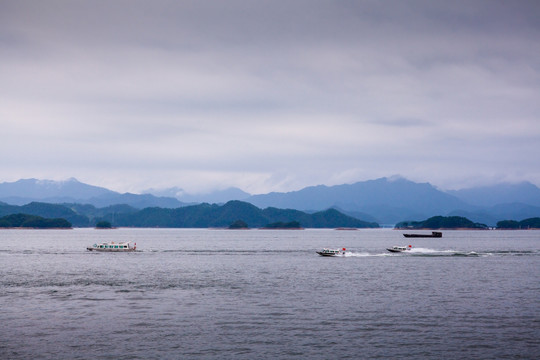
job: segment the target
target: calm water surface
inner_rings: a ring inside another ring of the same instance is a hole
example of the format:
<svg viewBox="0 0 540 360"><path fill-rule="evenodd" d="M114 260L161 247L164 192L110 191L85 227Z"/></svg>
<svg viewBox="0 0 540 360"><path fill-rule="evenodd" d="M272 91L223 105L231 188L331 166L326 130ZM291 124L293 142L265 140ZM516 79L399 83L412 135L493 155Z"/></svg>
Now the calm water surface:
<svg viewBox="0 0 540 360"><path fill-rule="evenodd" d="M339 231L335 230L276 231L264 230L126 229L108 230L77 229L73 230L0 230L0 359L291 359L538 359L540 354L540 231L445 231L443 239L405 239L400 231L386 230ZM86 246L108 240L137 242L137 253L87 253ZM323 247L346 247L349 253L345 257L323 258L314 252ZM406 254L392 254L384 250L387 246L412 244L414 249Z"/></svg>

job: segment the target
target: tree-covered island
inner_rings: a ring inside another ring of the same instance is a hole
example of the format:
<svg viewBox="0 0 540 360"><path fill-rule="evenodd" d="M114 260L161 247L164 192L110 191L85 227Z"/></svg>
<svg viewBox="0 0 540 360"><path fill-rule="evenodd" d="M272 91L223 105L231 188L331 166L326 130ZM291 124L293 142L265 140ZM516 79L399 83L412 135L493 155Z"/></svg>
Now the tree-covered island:
<svg viewBox="0 0 540 360"><path fill-rule="evenodd" d="M111 229L113 228L112 224L108 221L102 220L103 221L98 221L96 224L96 229Z"/></svg>
<svg viewBox="0 0 540 360"><path fill-rule="evenodd" d="M395 229L424 229L428 230L449 229L489 229L488 225L473 222L465 217L453 216L446 217L442 216L435 216L428 219L421 221L403 221L395 225Z"/></svg>
<svg viewBox="0 0 540 360"><path fill-rule="evenodd" d="M535 218L530 218L522 220L523 221L507 220L499 221L497 224L497 229L504 230L510 230L533 229L540 229L540 217L533 217Z"/></svg>
<svg viewBox="0 0 540 360"><path fill-rule="evenodd" d="M247 223L241 220L237 220L234 222L230 224L232 225L229 225L228 229L248 229L249 227Z"/></svg>
<svg viewBox="0 0 540 360"><path fill-rule="evenodd" d="M311 213L290 209L267 208L261 209L247 202L235 201L230 201L222 205L205 203L177 208L167 208L153 207L138 209L125 205L116 205L103 208L96 208L92 205L70 204L48 204L35 202L21 206L11 205L0 202L0 216L21 213L25 213L50 218L64 218L76 227L85 227L96 226L98 222L105 221L111 223L113 227L141 227L164 228L226 228L239 219L251 228L259 228L271 223L298 221L305 228L334 228L338 227L371 228L379 228L378 223L368 222L352 217L333 209Z"/></svg>
<svg viewBox="0 0 540 360"><path fill-rule="evenodd" d="M72 224L65 219L59 218L44 218L39 216L24 214L13 214L5 216L0 218L0 228L23 228L46 229L72 229Z"/></svg>

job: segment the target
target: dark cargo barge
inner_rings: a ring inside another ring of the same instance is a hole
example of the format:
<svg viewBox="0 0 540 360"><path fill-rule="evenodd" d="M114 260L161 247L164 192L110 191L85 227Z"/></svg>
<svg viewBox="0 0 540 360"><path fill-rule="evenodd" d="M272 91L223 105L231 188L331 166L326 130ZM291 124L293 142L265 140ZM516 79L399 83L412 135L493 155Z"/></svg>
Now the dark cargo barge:
<svg viewBox="0 0 540 360"><path fill-rule="evenodd" d="M434 231L430 234L403 234L405 237L410 238L441 238L442 236L442 232L438 232Z"/></svg>

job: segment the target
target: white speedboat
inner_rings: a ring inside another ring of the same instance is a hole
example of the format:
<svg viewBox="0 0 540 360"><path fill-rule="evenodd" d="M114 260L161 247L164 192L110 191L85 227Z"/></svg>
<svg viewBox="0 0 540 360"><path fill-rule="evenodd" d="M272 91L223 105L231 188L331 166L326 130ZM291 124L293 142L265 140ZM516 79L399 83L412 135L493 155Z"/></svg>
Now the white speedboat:
<svg viewBox="0 0 540 360"><path fill-rule="evenodd" d="M323 250L319 251L316 253L322 256L333 256L344 255L345 253L346 248L338 249L332 249L324 248Z"/></svg>
<svg viewBox="0 0 540 360"><path fill-rule="evenodd" d="M136 242L132 246L130 242L109 242L107 243L93 244L93 246L87 248L88 251L111 252L130 252L136 250Z"/></svg>
<svg viewBox="0 0 540 360"><path fill-rule="evenodd" d="M387 248L388 251L398 253L396 252L401 252L410 251L412 248L412 246L410 245L406 246L394 246L390 248Z"/></svg>

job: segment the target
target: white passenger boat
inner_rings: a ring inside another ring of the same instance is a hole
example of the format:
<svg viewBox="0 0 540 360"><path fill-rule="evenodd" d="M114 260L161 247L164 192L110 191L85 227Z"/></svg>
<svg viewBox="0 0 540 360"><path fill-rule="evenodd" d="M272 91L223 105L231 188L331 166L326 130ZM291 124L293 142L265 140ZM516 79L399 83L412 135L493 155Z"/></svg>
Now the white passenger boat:
<svg viewBox="0 0 540 360"><path fill-rule="evenodd" d="M391 248L387 248L388 251L398 253L396 252L401 252L410 251L412 248L412 246L410 245L406 246L394 246Z"/></svg>
<svg viewBox="0 0 540 360"><path fill-rule="evenodd" d="M344 255L345 253L346 248L338 249L330 249L324 248L323 250L319 251L316 253L322 256L333 256Z"/></svg>
<svg viewBox="0 0 540 360"><path fill-rule="evenodd" d="M87 248L88 251L111 252L128 252L136 250L136 242L132 246L130 242L108 242L106 243L93 244L93 246Z"/></svg>

